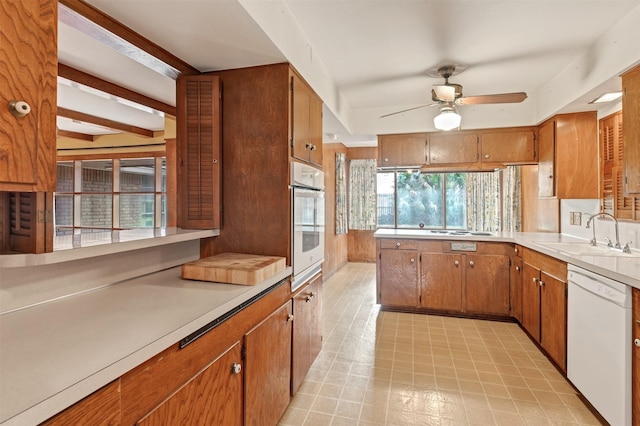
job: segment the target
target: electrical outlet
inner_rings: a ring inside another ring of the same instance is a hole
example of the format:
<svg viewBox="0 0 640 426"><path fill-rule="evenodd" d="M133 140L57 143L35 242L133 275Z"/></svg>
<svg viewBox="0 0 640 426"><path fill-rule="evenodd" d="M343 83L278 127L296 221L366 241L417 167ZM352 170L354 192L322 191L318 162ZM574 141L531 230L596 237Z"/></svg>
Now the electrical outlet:
<svg viewBox="0 0 640 426"><path fill-rule="evenodd" d="M573 225L580 226L581 224L582 215L581 212L570 212L570 224Z"/></svg>

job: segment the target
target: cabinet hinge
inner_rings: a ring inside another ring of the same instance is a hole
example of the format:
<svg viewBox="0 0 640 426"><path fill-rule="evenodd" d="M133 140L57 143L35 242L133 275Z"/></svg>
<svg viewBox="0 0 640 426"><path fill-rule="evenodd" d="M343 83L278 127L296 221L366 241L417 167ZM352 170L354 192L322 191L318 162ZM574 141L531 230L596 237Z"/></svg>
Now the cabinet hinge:
<svg viewBox="0 0 640 426"><path fill-rule="evenodd" d="M290 84L290 89L293 93L294 89L294 79L295 78L291 77Z"/></svg>
<svg viewBox="0 0 640 426"><path fill-rule="evenodd" d="M38 210L38 223L52 223L53 221L53 215L51 210Z"/></svg>
<svg viewBox="0 0 640 426"><path fill-rule="evenodd" d="M423 261L422 260L422 256L420 253L419 258L419 262Z"/></svg>
<svg viewBox="0 0 640 426"><path fill-rule="evenodd" d="M246 359L246 346L243 345L241 349L241 359L244 360Z"/></svg>
<svg viewBox="0 0 640 426"><path fill-rule="evenodd" d="M379 259L381 259L381 253L379 253L378 256Z"/></svg>

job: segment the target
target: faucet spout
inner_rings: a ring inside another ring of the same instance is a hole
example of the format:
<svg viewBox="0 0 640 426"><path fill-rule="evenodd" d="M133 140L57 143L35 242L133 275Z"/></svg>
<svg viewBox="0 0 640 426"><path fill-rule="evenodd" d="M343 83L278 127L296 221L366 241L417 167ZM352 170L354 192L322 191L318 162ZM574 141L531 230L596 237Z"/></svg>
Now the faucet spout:
<svg viewBox="0 0 640 426"><path fill-rule="evenodd" d="M621 247L619 236L619 228L617 219L612 215L608 213L604 212L599 212L590 216L586 224L586 228L590 228L590 224L596 217L603 216L610 217L614 222L615 226L616 240L615 248L620 249ZM594 220L592 230L592 238L589 243L593 246L596 246L597 243L595 233L595 222Z"/></svg>

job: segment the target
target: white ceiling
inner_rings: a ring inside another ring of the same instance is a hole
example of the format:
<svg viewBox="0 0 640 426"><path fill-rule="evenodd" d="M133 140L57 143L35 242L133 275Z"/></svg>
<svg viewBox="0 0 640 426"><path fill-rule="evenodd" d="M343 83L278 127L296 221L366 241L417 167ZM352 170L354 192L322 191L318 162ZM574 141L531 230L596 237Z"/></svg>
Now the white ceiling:
<svg viewBox="0 0 640 426"><path fill-rule="evenodd" d="M463 129L537 124L554 113L595 109L586 103L603 91L620 87L619 73L640 62L640 0L284 0L92 0L88 2L201 71L208 71L290 61L313 87L325 103L324 129L326 142L342 142L349 146L375 144L375 134L434 130L432 120L438 108L424 108L380 119L381 115L431 102L430 87L443 79L428 76L429 71L445 64L459 64L467 68L450 80L464 86L464 96L525 91L529 98L519 104L460 106ZM59 62L175 106L174 81L118 53L62 22L59 27ZM59 105L154 130L162 124L160 115L141 116L142 112L121 104L108 108L103 97L96 105L85 91L62 84L59 91Z"/></svg>

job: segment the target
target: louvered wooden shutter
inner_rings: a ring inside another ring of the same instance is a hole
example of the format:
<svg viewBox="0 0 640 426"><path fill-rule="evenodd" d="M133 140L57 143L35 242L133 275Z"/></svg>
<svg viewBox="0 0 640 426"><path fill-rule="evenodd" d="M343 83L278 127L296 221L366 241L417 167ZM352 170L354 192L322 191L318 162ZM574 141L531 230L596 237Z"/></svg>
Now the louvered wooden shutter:
<svg viewBox="0 0 640 426"><path fill-rule="evenodd" d="M601 199L602 203L601 210L614 215L614 182L613 169L615 165L616 157L616 115L605 118L600 121L600 136L601 158L601 171L602 175L601 184Z"/></svg>
<svg viewBox="0 0 640 426"><path fill-rule="evenodd" d="M180 190L178 194L179 226L183 228L202 229L215 229L220 227L220 137L221 133L220 122L220 89L219 76L198 75L196 76L182 76L178 79L177 87L178 141L180 155L179 168Z"/></svg>
<svg viewBox="0 0 640 426"><path fill-rule="evenodd" d="M34 192L10 192L8 198L8 215L4 216L9 218L8 235L8 246L3 243L3 249L7 249L12 252L29 253L41 253L53 251L53 226L47 213L52 203L52 193Z"/></svg>

